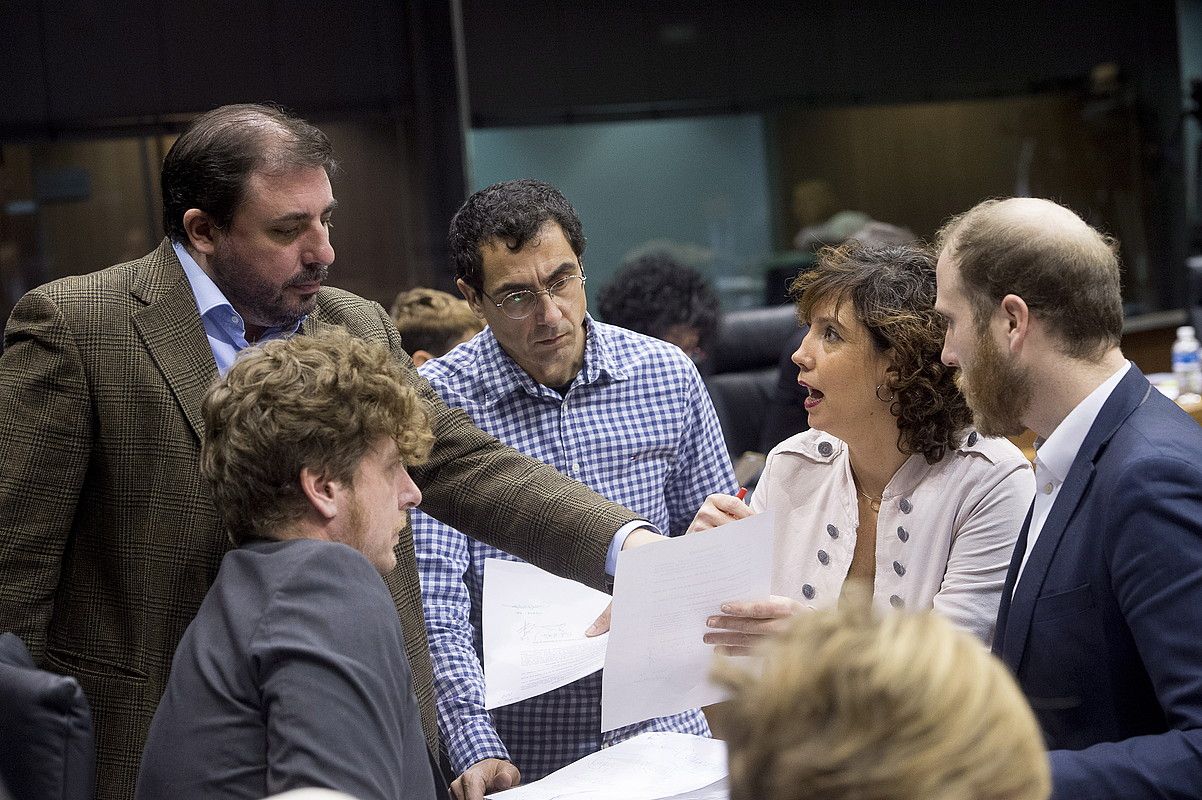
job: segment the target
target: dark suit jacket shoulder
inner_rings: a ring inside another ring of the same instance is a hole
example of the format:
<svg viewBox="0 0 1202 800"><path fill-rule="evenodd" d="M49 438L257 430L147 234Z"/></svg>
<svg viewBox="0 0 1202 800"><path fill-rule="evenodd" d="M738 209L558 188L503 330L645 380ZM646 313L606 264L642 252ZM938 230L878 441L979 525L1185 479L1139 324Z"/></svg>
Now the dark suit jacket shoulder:
<svg viewBox="0 0 1202 800"><path fill-rule="evenodd" d="M1157 391L1133 367L1115 389L1089 432L1037 540L1016 591L999 618L998 654L1013 668L1042 725L1051 753L1056 798L1148 798L1195 796L1202 784L1202 427ZM1005 592L1009 593L1022 552L1018 548Z"/></svg>
<svg viewBox="0 0 1202 800"><path fill-rule="evenodd" d="M363 800L431 800L435 795L431 766L403 651L401 626L380 577L361 554L342 544L304 539L285 541L255 540L225 556L217 577L176 652L167 688L153 720L140 770L137 798L195 800L217 796L253 800L293 789L316 786L340 790Z"/></svg>

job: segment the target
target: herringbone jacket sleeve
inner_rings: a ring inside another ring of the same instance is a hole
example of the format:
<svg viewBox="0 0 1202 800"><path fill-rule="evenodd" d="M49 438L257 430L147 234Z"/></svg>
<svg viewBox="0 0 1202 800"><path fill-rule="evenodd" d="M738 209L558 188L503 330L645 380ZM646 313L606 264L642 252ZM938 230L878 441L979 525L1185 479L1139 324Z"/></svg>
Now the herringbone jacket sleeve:
<svg viewBox="0 0 1202 800"><path fill-rule="evenodd" d="M606 552L618 528L637 517L626 508L613 503L543 463L518 452L479 430L462 410L449 408L413 366L385 312L376 304L367 304L354 296L328 289L323 295L322 320L344 325L353 333L368 339L382 336L404 365L411 384L428 403L437 441L427 463L411 472L423 493L422 510L474 538L514 554L546 570L602 589L610 582L604 570Z"/></svg>
<svg viewBox="0 0 1202 800"><path fill-rule="evenodd" d="M44 651L62 559L75 514L78 497L88 468L92 420L90 400L74 335L56 304L48 295L36 290L25 295L13 311L5 331L4 350L0 357L0 584L0 630L16 631L39 661Z"/></svg>

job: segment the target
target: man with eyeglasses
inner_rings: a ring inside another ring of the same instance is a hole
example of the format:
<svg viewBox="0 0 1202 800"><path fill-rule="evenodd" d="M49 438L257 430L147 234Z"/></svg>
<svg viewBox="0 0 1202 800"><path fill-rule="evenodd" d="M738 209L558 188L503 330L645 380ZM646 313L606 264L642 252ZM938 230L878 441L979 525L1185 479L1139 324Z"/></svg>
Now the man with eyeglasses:
<svg viewBox="0 0 1202 800"><path fill-rule="evenodd" d="M587 313L582 253L586 243L576 211L556 188L536 180L515 180L488 187L471 196L452 219L449 240L460 291L488 327L477 337L443 357L425 363L419 370L450 406L462 408L481 429L633 510L670 535L682 534L708 493L737 488L714 410L696 368L679 347L593 320ZM434 662L440 726L457 779L451 788L458 798L476 798L524 780L534 780L607 745L651 729L708 734L704 716L697 710L601 734L600 729L600 672L538 697L489 712L485 710L481 636L481 601L485 558L517 558L475 541L418 511L413 522L428 633Z"/></svg>

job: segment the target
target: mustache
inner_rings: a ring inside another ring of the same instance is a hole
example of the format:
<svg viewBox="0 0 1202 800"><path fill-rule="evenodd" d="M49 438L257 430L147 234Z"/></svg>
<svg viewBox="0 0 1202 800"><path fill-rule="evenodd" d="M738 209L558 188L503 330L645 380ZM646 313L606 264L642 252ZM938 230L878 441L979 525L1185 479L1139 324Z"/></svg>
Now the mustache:
<svg viewBox="0 0 1202 800"><path fill-rule="evenodd" d="M329 273L329 266L318 266L316 267L306 268L287 282L286 286L292 286L313 283L323 283L327 280Z"/></svg>

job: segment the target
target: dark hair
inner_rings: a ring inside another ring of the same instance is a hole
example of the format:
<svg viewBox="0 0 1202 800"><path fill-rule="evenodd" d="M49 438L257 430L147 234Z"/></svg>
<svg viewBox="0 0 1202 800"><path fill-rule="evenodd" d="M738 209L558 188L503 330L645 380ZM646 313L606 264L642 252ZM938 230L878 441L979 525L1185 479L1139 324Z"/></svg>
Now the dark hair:
<svg viewBox="0 0 1202 800"><path fill-rule="evenodd" d="M1007 293L1021 297L1034 314L1057 336L1064 354L1076 358L1095 359L1120 344L1123 322L1120 270L1116 241L1087 225L1069 210L1050 201L1032 201L1024 198L1023 203L1047 203L1049 215L1059 215L1070 224L1055 224L1055 220L1039 220L1013 211L1012 200L986 200L968 211L950 219L938 233L938 250L953 259L959 270L963 290L972 307L977 328L981 330Z"/></svg>
<svg viewBox="0 0 1202 800"><path fill-rule="evenodd" d="M470 195L451 220L448 244L457 277L478 291L483 291L482 256L480 247L495 239L504 243L511 252L519 252L547 221L554 221L559 225L577 257L581 257L586 243L579 218L575 210L558 189L548 183L534 179L518 179L495 184Z"/></svg>
<svg viewBox="0 0 1202 800"><path fill-rule="evenodd" d="M317 128L276 106L256 104L223 105L196 118L175 142L165 158L161 175L164 232L175 242L186 242L187 235L183 225L183 214L194 207L212 216L219 229L227 227L242 201L249 176L256 171L276 173L304 167L320 167L332 174L336 168L328 138Z"/></svg>
<svg viewBox="0 0 1202 800"><path fill-rule="evenodd" d="M717 331L719 300L710 283L701 273L680 263L667 252L659 251L645 254L625 262L611 281L600 293L598 308L600 319L660 339L672 326L683 325L695 328L699 334L701 349L709 350Z"/></svg>
<svg viewBox="0 0 1202 800"><path fill-rule="evenodd" d="M946 325L934 308L936 293L935 262L930 250L916 245L873 247L853 242L820 250L816 266L799 276L790 287L801 317L808 320L814 306L821 301L851 302L858 320L867 328L876 352L893 351L889 387L894 397L890 407L899 428L898 449L907 454L921 453L931 465L942 459L948 449L960 445L960 434L971 423L971 413L955 382L955 370L941 363L941 354Z"/></svg>

